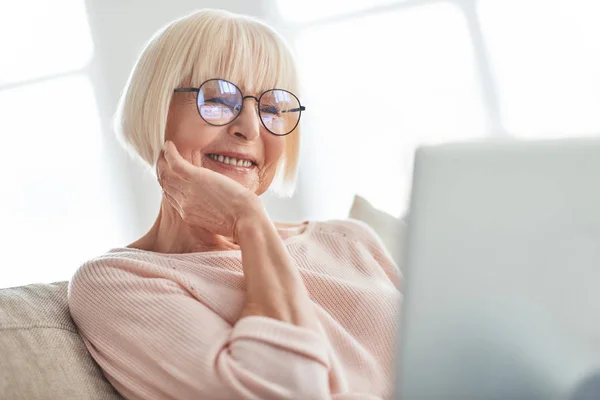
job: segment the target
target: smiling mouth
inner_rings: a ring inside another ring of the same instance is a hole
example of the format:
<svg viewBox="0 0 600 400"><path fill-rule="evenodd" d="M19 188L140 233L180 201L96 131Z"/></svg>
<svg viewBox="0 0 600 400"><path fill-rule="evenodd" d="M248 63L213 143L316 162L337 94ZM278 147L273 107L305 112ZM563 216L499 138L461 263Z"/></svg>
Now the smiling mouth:
<svg viewBox="0 0 600 400"><path fill-rule="evenodd" d="M232 157L214 154L207 154L207 158L208 157L213 160L221 163L239 167L251 168L256 164L251 161L246 159L240 159Z"/></svg>

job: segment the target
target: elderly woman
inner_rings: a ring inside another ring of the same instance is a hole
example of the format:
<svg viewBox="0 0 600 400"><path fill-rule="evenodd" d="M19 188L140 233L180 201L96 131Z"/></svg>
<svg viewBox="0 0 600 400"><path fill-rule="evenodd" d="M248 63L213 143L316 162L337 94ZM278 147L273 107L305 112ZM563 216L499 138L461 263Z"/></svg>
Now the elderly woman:
<svg viewBox="0 0 600 400"><path fill-rule="evenodd" d="M372 229L356 221L308 222L288 224L270 221L258 197L275 181L293 182L298 161L299 123L303 107L297 96L297 73L290 50L271 28L253 19L221 11L204 10L175 21L153 37L137 61L120 102L117 126L127 146L156 171L164 195L155 223L145 235L127 247L117 248L82 265L69 282L69 308L87 347L111 384L127 399L379 399L391 397L401 282L400 273Z"/></svg>

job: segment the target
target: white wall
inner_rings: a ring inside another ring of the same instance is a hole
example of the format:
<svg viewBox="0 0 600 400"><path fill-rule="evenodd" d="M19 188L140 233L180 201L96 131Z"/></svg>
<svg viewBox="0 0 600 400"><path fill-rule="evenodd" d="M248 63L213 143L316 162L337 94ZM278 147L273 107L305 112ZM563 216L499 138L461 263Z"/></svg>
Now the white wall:
<svg viewBox="0 0 600 400"><path fill-rule="evenodd" d="M276 220L345 218L355 193L361 194L382 210L400 215L410 188L413 150L417 145L499 134L531 139L600 133L600 41L600 4L587 0L291 0L146 0L30 0L0 3L0 131L5 132L0 169L6 171L0 193L0 245L11 250L10 269L0 270L0 285L67 279L80 263L115 246L126 245L146 232L156 217L161 193L151 173L128 156L117 142L112 129L112 115L135 60L150 36L170 21L200 8L213 7L256 16L270 23L289 40L297 53L302 85L300 97L304 105L300 168L296 195L289 200L263 195L267 211Z"/></svg>

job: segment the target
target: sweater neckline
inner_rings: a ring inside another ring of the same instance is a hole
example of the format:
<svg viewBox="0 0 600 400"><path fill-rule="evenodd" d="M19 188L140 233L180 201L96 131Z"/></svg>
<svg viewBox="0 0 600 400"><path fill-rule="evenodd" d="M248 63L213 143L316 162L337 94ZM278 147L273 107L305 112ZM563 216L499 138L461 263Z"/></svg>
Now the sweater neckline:
<svg viewBox="0 0 600 400"><path fill-rule="evenodd" d="M198 256L204 256L219 255L223 256L232 255L237 255L241 254L241 250L237 249L227 250L218 250L198 252L178 253L163 253L127 247L117 247L109 250L108 253L113 253L132 252L140 254L149 254L159 256L181 257ZM306 224L304 231L296 235L282 239L283 242L286 246L299 241L303 240L311 235L318 221L310 220L304 221ZM278 229L278 231L290 228Z"/></svg>

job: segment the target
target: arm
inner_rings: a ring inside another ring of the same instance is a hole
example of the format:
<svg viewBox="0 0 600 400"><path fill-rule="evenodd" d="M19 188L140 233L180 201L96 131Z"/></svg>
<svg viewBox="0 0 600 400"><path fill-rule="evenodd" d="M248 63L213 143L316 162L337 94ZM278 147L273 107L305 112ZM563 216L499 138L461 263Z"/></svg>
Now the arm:
<svg viewBox="0 0 600 400"><path fill-rule="evenodd" d="M113 259L92 262L79 269L69 284L69 305L73 318L88 349L110 382L126 399L261 399L329 399L327 343L316 332L265 316L250 315L240 319L232 326L193 296L174 279L167 279L164 269L152 263Z"/></svg>
<svg viewBox="0 0 600 400"><path fill-rule="evenodd" d="M256 212L240 220L236 225L236 237L241 249L243 266L247 289L246 306L241 316L263 316L319 332L317 319L312 303L299 273L293 264L287 251L275 227L264 213Z"/></svg>

